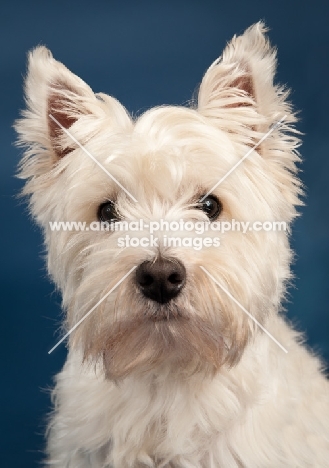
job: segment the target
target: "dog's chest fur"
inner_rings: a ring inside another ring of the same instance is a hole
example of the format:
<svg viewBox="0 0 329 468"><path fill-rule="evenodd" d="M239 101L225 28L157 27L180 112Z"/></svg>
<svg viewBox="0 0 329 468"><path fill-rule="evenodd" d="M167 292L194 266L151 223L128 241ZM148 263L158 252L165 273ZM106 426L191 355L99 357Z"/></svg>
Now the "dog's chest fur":
<svg viewBox="0 0 329 468"><path fill-rule="evenodd" d="M324 378L317 382L314 376L318 371L319 361L305 353L301 360L295 335L279 318L268 327L275 333L280 335L289 345L289 354L286 360L278 359L276 347L264 334L247 350L237 367L229 372L222 372L213 380L196 378L178 382L163 374L136 379L130 378L116 385L105 380L100 372L92 367L81 369L81 356L71 354L62 373L58 377L56 397L61 410L53 422L53 431L62 432L59 444L68 444L64 453L69 453L71 458L62 460L63 466L75 467L72 455L73 449L81 466L128 467L219 468L252 466L274 468L298 466L324 466L325 453L320 450L314 455L313 450L321 441L321 431L326 432L325 424L315 432L306 424L309 417L319 418L325 407L329 386ZM305 394L316 392L318 396L317 404L307 407L303 403ZM290 387L287 383L292 373L297 375L295 387ZM301 449L304 453L305 464L297 465ZM256 441L262 442L257 450L248 450ZM285 443L292 434L294 438L290 445ZM272 430L265 430L269 424ZM66 392L68 381L70 390Z"/></svg>

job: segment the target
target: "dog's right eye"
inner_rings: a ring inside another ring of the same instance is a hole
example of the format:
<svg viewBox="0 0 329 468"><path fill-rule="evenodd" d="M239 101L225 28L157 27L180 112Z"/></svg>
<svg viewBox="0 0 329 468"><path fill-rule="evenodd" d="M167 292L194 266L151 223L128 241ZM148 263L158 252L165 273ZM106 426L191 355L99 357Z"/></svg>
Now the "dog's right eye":
<svg viewBox="0 0 329 468"><path fill-rule="evenodd" d="M116 210L115 203L112 201L107 201L99 206L98 213L98 219L102 222L112 222L119 221L119 217L117 212Z"/></svg>
<svg viewBox="0 0 329 468"><path fill-rule="evenodd" d="M216 220L218 216L219 216L223 209L223 206L221 201L215 196L211 194L203 198L203 201L199 203L199 208L206 213L210 221L212 221Z"/></svg>

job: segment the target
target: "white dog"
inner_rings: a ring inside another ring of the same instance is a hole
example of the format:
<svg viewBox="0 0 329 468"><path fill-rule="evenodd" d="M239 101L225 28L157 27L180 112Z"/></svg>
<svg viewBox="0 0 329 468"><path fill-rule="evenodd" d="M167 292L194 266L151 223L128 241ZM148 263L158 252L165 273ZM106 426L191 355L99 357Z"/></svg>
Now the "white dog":
<svg viewBox="0 0 329 468"><path fill-rule="evenodd" d="M61 468L135 468L139 467L212 468L272 468L329 467L329 386L318 359L303 346L301 339L280 314L288 280L292 255L288 241L289 226L295 217L302 189L296 173L298 139L292 125L296 119L287 100L287 91L273 84L276 55L264 35L264 26L260 23L249 28L242 36L233 39L203 77L196 104L188 107L161 107L150 110L134 121L119 102L105 94L94 94L90 87L53 58L47 49L39 46L30 54L26 90L27 109L16 125L20 142L26 149L20 176L28 181L23 192L30 196L31 212L44 230L50 275L62 293L66 313L65 329L70 332L67 362L56 380L54 409L49 426L46 466ZM85 230L53 229L53 222L84 222ZM139 223L144 222L142 229L123 235L119 228L123 221ZM175 242L168 242L168 232L159 229L161 219L175 227ZM248 229L215 230L223 223L247 223ZM190 232L191 222L205 225L201 236ZM288 230L264 230L277 222L286 223ZM97 221L108 222L110 229L92 230ZM149 226L157 227L156 238L147 238ZM134 246L126 243L134 236Z"/></svg>

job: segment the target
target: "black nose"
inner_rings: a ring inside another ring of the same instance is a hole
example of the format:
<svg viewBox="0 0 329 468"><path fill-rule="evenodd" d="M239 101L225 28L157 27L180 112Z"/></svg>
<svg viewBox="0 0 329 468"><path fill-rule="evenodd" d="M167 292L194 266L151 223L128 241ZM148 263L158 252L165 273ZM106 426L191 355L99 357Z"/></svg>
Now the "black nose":
<svg viewBox="0 0 329 468"><path fill-rule="evenodd" d="M182 263L174 259L166 259L160 258L154 261L146 261L139 265L136 270L136 277L137 285L141 292L147 297L155 301L163 304L168 302L172 299L177 296L184 286L186 278L186 270Z"/></svg>

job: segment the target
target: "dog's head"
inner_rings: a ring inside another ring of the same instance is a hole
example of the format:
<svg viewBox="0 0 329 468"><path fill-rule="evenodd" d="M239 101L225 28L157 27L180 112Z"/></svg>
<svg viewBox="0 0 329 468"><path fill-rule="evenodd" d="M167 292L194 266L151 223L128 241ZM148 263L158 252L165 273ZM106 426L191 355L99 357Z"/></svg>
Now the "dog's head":
<svg viewBox="0 0 329 468"><path fill-rule="evenodd" d="M215 61L207 71L200 86L197 101L190 107L161 107L152 109L134 121L118 101L104 94L94 94L88 85L55 60L47 49L39 47L30 54L26 90L27 108L16 125L20 142L26 149L20 173L27 180L24 193L30 195L31 211L44 230L47 249L49 273L62 291L68 330L81 321L70 337L70 346L81 347L87 359L103 359L107 377L120 378L132 372L142 372L164 366L174 371L188 373L199 371L216 372L223 364L234 365L258 328L241 307L248 311L260 324L277 311L289 274L290 253L286 231L254 231L252 222L286 222L288 227L294 216L300 190L295 167L298 141L290 132L295 118L286 100L287 92L273 84L275 55L264 35L264 25L257 24L229 43L220 59ZM51 229L52 222L85 222L84 230ZM217 223L233 221L251 224L244 232L235 225L235 231L221 232ZM110 229L95 230L90 227L99 221L112 223ZM112 228L123 225L127 222L130 232ZM282 126L272 128L281 118Z"/></svg>

